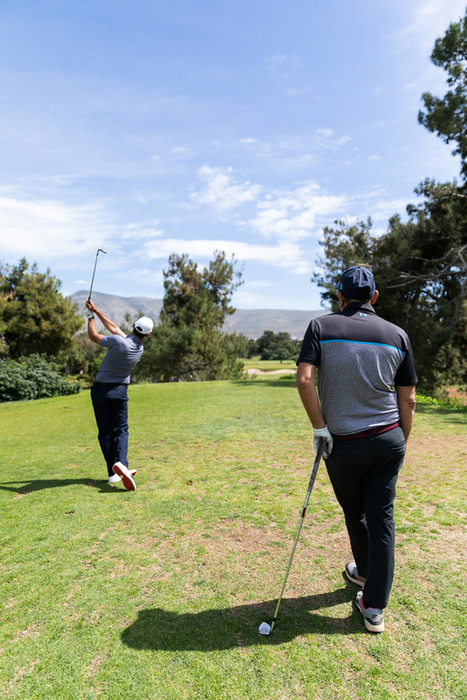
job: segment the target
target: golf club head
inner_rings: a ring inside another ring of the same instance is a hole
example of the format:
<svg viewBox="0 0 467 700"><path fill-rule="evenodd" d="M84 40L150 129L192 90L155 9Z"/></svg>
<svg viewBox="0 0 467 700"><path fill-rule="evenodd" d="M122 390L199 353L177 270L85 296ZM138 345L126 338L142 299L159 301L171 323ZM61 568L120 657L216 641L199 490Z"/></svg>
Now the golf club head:
<svg viewBox="0 0 467 700"><path fill-rule="evenodd" d="M308 486L307 494L305 500L294 543L288 565L281 592L279 596L273 619L271 625L264 622L260 625L259 632L268 637L273 631L281 603L292 562L294 554L307 508L310 495L312 490L319 465L321 459L326 445L326 438L322 437L320 440Z"/></svg>
<svg viewBox="0 0 467 700"><path fill-rule="evenodd" d="M271 627L268 623L264 622L263 621L259 627L259 632L261 635L268 636L271 632Z"/></svg>

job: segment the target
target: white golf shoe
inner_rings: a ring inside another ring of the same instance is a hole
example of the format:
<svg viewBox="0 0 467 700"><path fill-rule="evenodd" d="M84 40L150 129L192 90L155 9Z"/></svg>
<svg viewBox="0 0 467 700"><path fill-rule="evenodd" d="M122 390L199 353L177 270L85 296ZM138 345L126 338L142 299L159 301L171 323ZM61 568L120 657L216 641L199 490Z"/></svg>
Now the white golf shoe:
<svg viewBox="0 0 467 700"><path fill-rule="evenodd" d="M122 481L124 486L127 490L134 491L136 490L136 485L133 479L133 475L137 472L134 470L130 471L124 464L120 462L116 462L113 466L114 473L120 477Z"/></svg>
<svg viewBox="0 0 467 700"><path fill-rule="evenodd" d="M121 477L116 474L114 474L108 478L108 483L113 485L114 484L119 482L122 480ZM129 470L129 472L132 477L137 473L137 469L132 469L134 470Z"/></svg>

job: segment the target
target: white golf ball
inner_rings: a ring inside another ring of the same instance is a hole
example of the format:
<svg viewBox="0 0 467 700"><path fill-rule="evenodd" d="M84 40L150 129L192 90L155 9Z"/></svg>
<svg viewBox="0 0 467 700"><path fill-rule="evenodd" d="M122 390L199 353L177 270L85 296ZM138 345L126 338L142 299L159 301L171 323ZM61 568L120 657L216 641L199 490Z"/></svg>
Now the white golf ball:
<svg viewBox="0 0 467 700"><path fill-rule="evenodd" d="M263 635L267 636L270 634L271 628L269 624L265 622L262 622L259 628L259 633Z"/></svg>

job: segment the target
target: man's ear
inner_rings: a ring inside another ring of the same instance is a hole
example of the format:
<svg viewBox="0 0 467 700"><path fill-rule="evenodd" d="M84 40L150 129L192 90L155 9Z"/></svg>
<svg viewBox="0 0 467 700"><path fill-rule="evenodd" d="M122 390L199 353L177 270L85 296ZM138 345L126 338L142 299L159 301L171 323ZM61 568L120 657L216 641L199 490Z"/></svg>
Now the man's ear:
<svg viewBox="0 0 467 700"><path fill-rule="evenodd" d="M379 291L377 290L375 290L375 292L370 302L373 306L377 300L379 296Z"/></svg>

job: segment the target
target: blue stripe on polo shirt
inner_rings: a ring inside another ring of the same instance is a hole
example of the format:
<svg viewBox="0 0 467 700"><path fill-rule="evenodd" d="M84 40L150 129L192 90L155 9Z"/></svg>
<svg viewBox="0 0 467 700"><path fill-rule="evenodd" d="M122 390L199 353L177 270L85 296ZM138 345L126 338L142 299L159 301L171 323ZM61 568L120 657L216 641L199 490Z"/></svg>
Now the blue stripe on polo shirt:
<svg viewBox="0 0 467 700"><path fill-rule="evenodd" d="M399 352L403 355L405 355L405 352L395 346L390 345L386 344L373 342L359 341L339 339L332 339L328 340L319 340L320 344L331 343L345 343L367 345L372 345L376 346L385 347L397 350Z"/></svg>

